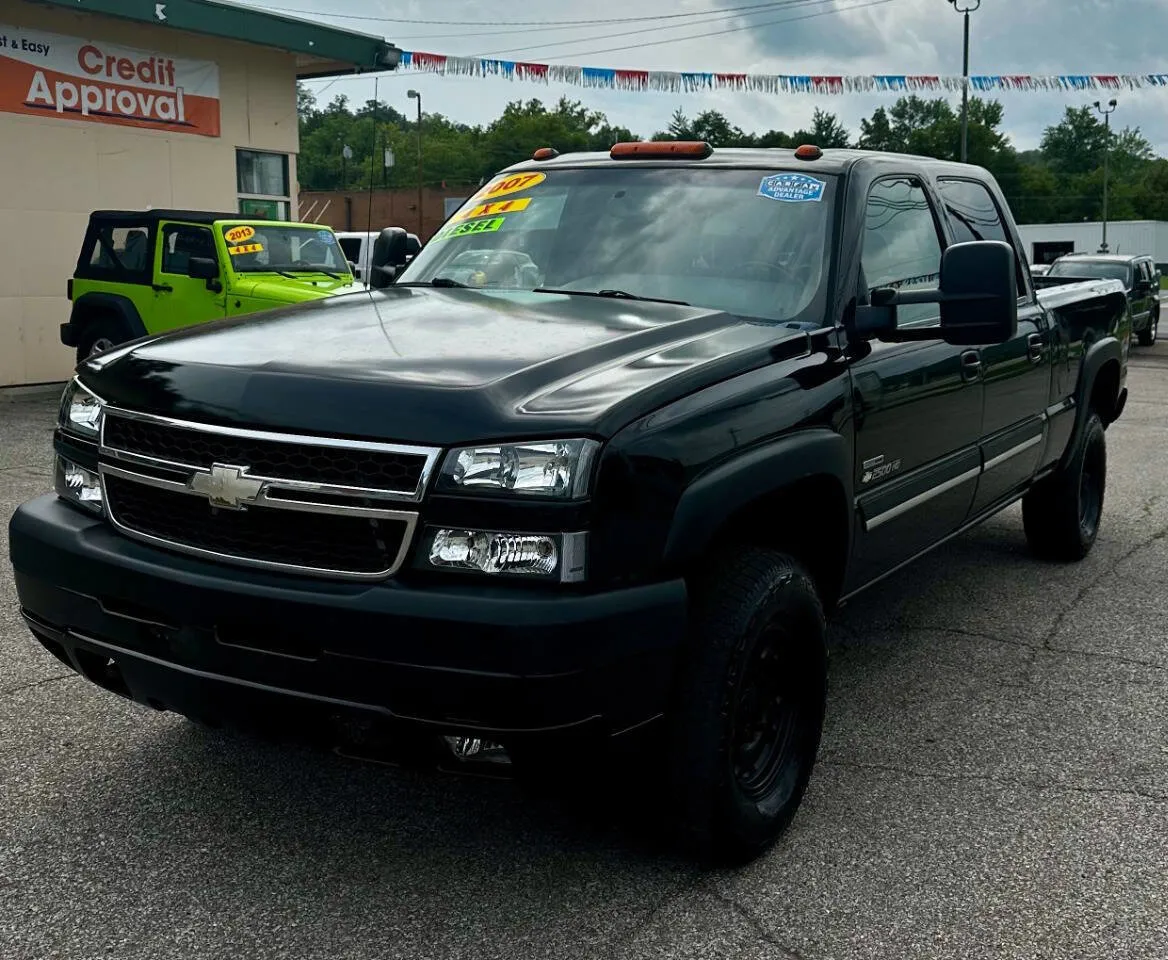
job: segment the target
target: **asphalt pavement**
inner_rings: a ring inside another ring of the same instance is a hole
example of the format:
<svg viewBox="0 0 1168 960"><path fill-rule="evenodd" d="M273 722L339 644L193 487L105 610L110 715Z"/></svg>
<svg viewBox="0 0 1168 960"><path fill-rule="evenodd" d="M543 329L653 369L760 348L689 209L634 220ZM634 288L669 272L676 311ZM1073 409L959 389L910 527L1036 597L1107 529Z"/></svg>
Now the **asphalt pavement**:
<svg viewBox="0 0 1168 960"><path fill-rule="evenodd" d="M829 719L817 772L792 830L771 854L743 871L706 873L663 855L625 822L577 813L504 782L459 779L355 762L318 750L211 733L120 700L64 672L21 626L0 528L0 956L7 960L110 960L188 958L331 960L648 957L832 960L945 958L1164 959L1168 948L1168 343L1133 353L1126 415L1109 432L1109 482L1103 532L1089 560L1069 568L1029 558L1016 507L863 596L834 618ZM56 399L0 402L0 516L50 488L49 444Z"/></svg>

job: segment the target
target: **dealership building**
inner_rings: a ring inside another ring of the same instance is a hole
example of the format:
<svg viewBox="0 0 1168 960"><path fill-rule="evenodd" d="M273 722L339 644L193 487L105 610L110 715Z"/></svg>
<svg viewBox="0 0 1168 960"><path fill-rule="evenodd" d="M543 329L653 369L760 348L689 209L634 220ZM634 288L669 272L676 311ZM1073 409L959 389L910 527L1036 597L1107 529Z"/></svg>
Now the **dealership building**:
<svg viewBox="0 0 1168 960"><path fill-rule="evenodd" d="M59 325L68 319L67 283L79 254L89 214L95 209L178 209L238 212L271 219L297 219L296 158L298 148L297 79L393 68L400 52L381 38L292 19L216 0L0 0L0 321L0 387L56 382L69 377L74 353L60 342Z"/></svg>

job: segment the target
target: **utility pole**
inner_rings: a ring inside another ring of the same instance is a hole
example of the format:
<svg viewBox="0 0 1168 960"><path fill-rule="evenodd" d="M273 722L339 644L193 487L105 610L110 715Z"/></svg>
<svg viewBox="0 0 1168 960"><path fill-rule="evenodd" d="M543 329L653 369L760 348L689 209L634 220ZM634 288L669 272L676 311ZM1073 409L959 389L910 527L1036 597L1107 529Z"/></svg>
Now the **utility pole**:
<svg viewBox="0 0 1168 960"><path fill-rule="evenodd" d="M961 136L960 159L962 163L967 162L968 154L968 120L969 74L970 22L970 14L980 9L981 0L948 0L956 12L962 14L964 19L962 108L961 113Z"/></svg>
<svg viewBox="0 0 1168 960"><path fill-rule="evenodd" d="M416 100L417 104L417 119L418 151L417 163L418 195L418 239L424 242L424 216L423 212L424 196L423 165L422 98L420 92L412 89L407 92L408 98Z"/></svg>
<svg viewBox="0 0 1168 960"><path fill-rule="evenodd" d="M1107 109L1103 107L1100 101L1095 101L1094 108L1104 117L1105 129L1104 173L1103 190L1102 240L1098 253L1105 254L1109 252L1107 237L1108 218L1109 182L1110 132L1109 119L1117 107L1117 99L1111 99L1108 103Z"/></svg>

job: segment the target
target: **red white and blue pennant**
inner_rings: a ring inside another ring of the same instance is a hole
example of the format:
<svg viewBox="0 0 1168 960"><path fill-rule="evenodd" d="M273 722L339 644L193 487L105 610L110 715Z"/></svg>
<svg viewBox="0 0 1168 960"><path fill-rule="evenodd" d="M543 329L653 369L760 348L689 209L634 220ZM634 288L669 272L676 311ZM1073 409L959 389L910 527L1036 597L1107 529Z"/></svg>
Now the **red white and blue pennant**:
<svg viewBox="0 0 1168 960"><path fill-rule="evenodd" d="M459 77L496 77L509 80L617 90L672 93L723 90L769 94L811 94L961 92L964 78L948 75L797 75L697 72L647 71L536 63L474 57L461 57L413 51L402 51L399 70ZM1154 74L1023 75L976 75L969 78L970 89L975 93L1107 91L1168 87L1168 73Z"/></svg>

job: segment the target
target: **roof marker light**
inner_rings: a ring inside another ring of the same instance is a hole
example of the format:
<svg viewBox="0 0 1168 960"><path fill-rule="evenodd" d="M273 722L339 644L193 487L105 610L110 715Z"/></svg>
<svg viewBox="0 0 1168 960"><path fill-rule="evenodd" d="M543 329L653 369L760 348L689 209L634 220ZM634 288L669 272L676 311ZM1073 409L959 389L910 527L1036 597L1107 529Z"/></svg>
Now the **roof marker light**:
<svg viewBox="0 0 1168 960"><path fill-rule="evenodd" d="M555 148L549 147L543 147L536 150L533 155L533 160L538 161L549 160L554 159L559 156L559 152Z"/></svg>
<svg viewBox="0 0 1168 960"><path fill-rule="evenodd" d="M824 153L817 145L809 144L805 144L800 146L796 149L794 154L796 159L809 161L821 159Z"/></svg>
<svg viewBox="0 0 1168 960"><path fill-rule="evenodd" d="M713 152L713 147L706 141L642 141L618 143L611 148L609 156L613 159L633 159L640 158L667 159L708 158Z"/></svg>

